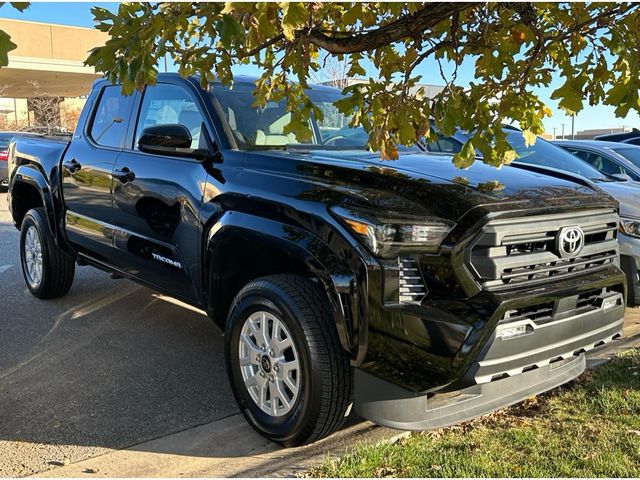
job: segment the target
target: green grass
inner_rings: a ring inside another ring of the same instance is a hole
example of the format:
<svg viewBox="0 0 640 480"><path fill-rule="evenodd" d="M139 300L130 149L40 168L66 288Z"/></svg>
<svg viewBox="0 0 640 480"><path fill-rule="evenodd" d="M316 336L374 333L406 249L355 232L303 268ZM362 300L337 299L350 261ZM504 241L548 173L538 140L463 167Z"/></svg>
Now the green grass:
<svg viewBox="0 0 640 480"><path fill-rule="evenodd" d="M512 407L455 427L416 434L392 444L374 445L359 445L351 452L336 460L328 460L306 474L318 477L467 477L640 477L640 350L630 350L619 355L608 363L588 372L570 384Z"/></svg>

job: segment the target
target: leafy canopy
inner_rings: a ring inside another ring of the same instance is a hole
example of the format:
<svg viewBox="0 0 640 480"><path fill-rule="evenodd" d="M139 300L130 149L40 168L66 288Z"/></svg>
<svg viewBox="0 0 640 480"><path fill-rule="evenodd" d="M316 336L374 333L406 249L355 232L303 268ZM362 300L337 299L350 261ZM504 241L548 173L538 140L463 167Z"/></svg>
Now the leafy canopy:
<svg viewBox="0 0 640 480"><path fill-rule="evenodd" d="M624 117L630 109L640 111L640 46L638 4L630 3L305 3L122 3L115 14L98 7L92 8L97 28L110 34L107 44L92 51L87 61L129 92L155 82L159 64L169 54L181 75L199 74L204 86L216 76L224 83L233 82L232 65L253 63L263 70L255 89L256 106L264 106L268 100L285 100L292 119L287 129L303 140L311 135L306 119L310 113L322 115L303 93L312 74L320 70L327 55L347 60L350 77L366 76L364 66L371 63L377 72L365 82L344 89L350 95L336 105L343 113L352 115L351 125L361 125L369 135L369 146L389 160L397 156L396 144L408 145L423 137L436 138L429 119L446 136L459 127L474 133L453 161L462 168L471 164L477 148L487 163L498 166L516 158L501 129L502 123L518 122L529 145L543 132L543 119L552 113L533 92L531 87L548 87L556 73L563 83L551 95L568 114L579 112L585 103L614 105L616 115ZM445 89L433 98L425 98L415 67L430 57L438 63ZM475 63L475 78L467 88L455 84L457 68L466 59Z"/></svg>

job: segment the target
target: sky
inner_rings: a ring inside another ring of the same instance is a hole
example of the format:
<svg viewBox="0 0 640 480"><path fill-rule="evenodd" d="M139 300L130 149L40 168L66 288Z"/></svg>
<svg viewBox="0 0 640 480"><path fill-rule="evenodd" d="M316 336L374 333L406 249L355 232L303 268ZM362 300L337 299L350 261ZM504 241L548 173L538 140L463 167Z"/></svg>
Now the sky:
<svg viewBox="0 0 640 480"><path fill-rule="evenodd" d="M5 3L0 9L0 17L83 27L93 27L93 18L90 12L91 7L95 5L103 7L113 11L117 10L117 3L61 2L53 3L32 3L27 10L21 13L11 7ZM615 117L612 107L603 106L587 107L575 117L575 131L599 128L640 127L640 117L635 113L631 113L624 119ZM553 112L553 116L544 122L547 133L553 134L553 129L556 128L556 134L561 135L563 123L565 134L571 134L571 118L563 113L558 107L556 102L550 99L551 92L561 84L556 82L549 88L542 89L534 87L534 91ZM435 84L442 84L438 68L434 60L428 60L419 66L416 73L422 75L422 83ZM461 84L465 84L473 79L473 69L471 64L466 64L458 71L458 79ZM253 66L241 66L236 72L255 76L259 71Z"/></svg>

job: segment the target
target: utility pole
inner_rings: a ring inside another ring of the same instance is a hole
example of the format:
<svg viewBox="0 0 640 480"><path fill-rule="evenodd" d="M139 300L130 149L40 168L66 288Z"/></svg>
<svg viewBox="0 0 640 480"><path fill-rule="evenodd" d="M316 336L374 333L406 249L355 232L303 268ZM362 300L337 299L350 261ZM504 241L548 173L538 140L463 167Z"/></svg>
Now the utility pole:
<svg viewBox="0 0 640 480"><path fill-rule="evenodd" d="M562 140L565 140L565 135L564 131L565 132L564 128L566 124L565 123L561 123L562 131L561 129L562 135Z"/></svg>
<svg viewBox="0 0 640 480"><path fill-rule="evenodd" d="M571 132L571 139L574 140L575 140L574 130L575 114L572 115Z"/></svg>
<svg viewBox="0 0 640 480"><path fill-rule="evenodd" d="M553 139L555 142L556 138L556 129L558 128L554 127L552 128L553 132Z"/></svg>

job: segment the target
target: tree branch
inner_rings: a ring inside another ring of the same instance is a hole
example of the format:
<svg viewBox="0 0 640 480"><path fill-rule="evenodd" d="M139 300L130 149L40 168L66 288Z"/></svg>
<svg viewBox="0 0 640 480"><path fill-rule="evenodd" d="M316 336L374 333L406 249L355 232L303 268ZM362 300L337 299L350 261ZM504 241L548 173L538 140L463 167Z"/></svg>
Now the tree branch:
<svg viewBox="0 0 640 480"><path fill-rule="evenodd" d="M470 2L439 2L437 3L428 3L421 9L412 14L404 16L377 29L355 35L343 37L332 36L318 30L312 30L305 36L309 42L333 54L347 54L372 50L409 38L420 39L425 31L442 21L446 20L462 11L478 5Z"/></svg>
<svg viewBox="0 0 640 480"><path fill-rule="evenodd" d="M285 38L283 34L279 34L258 46L248 52L243 52L238 58L244 58L253 56L257 54L264 49L281 41Z"/></svg>

